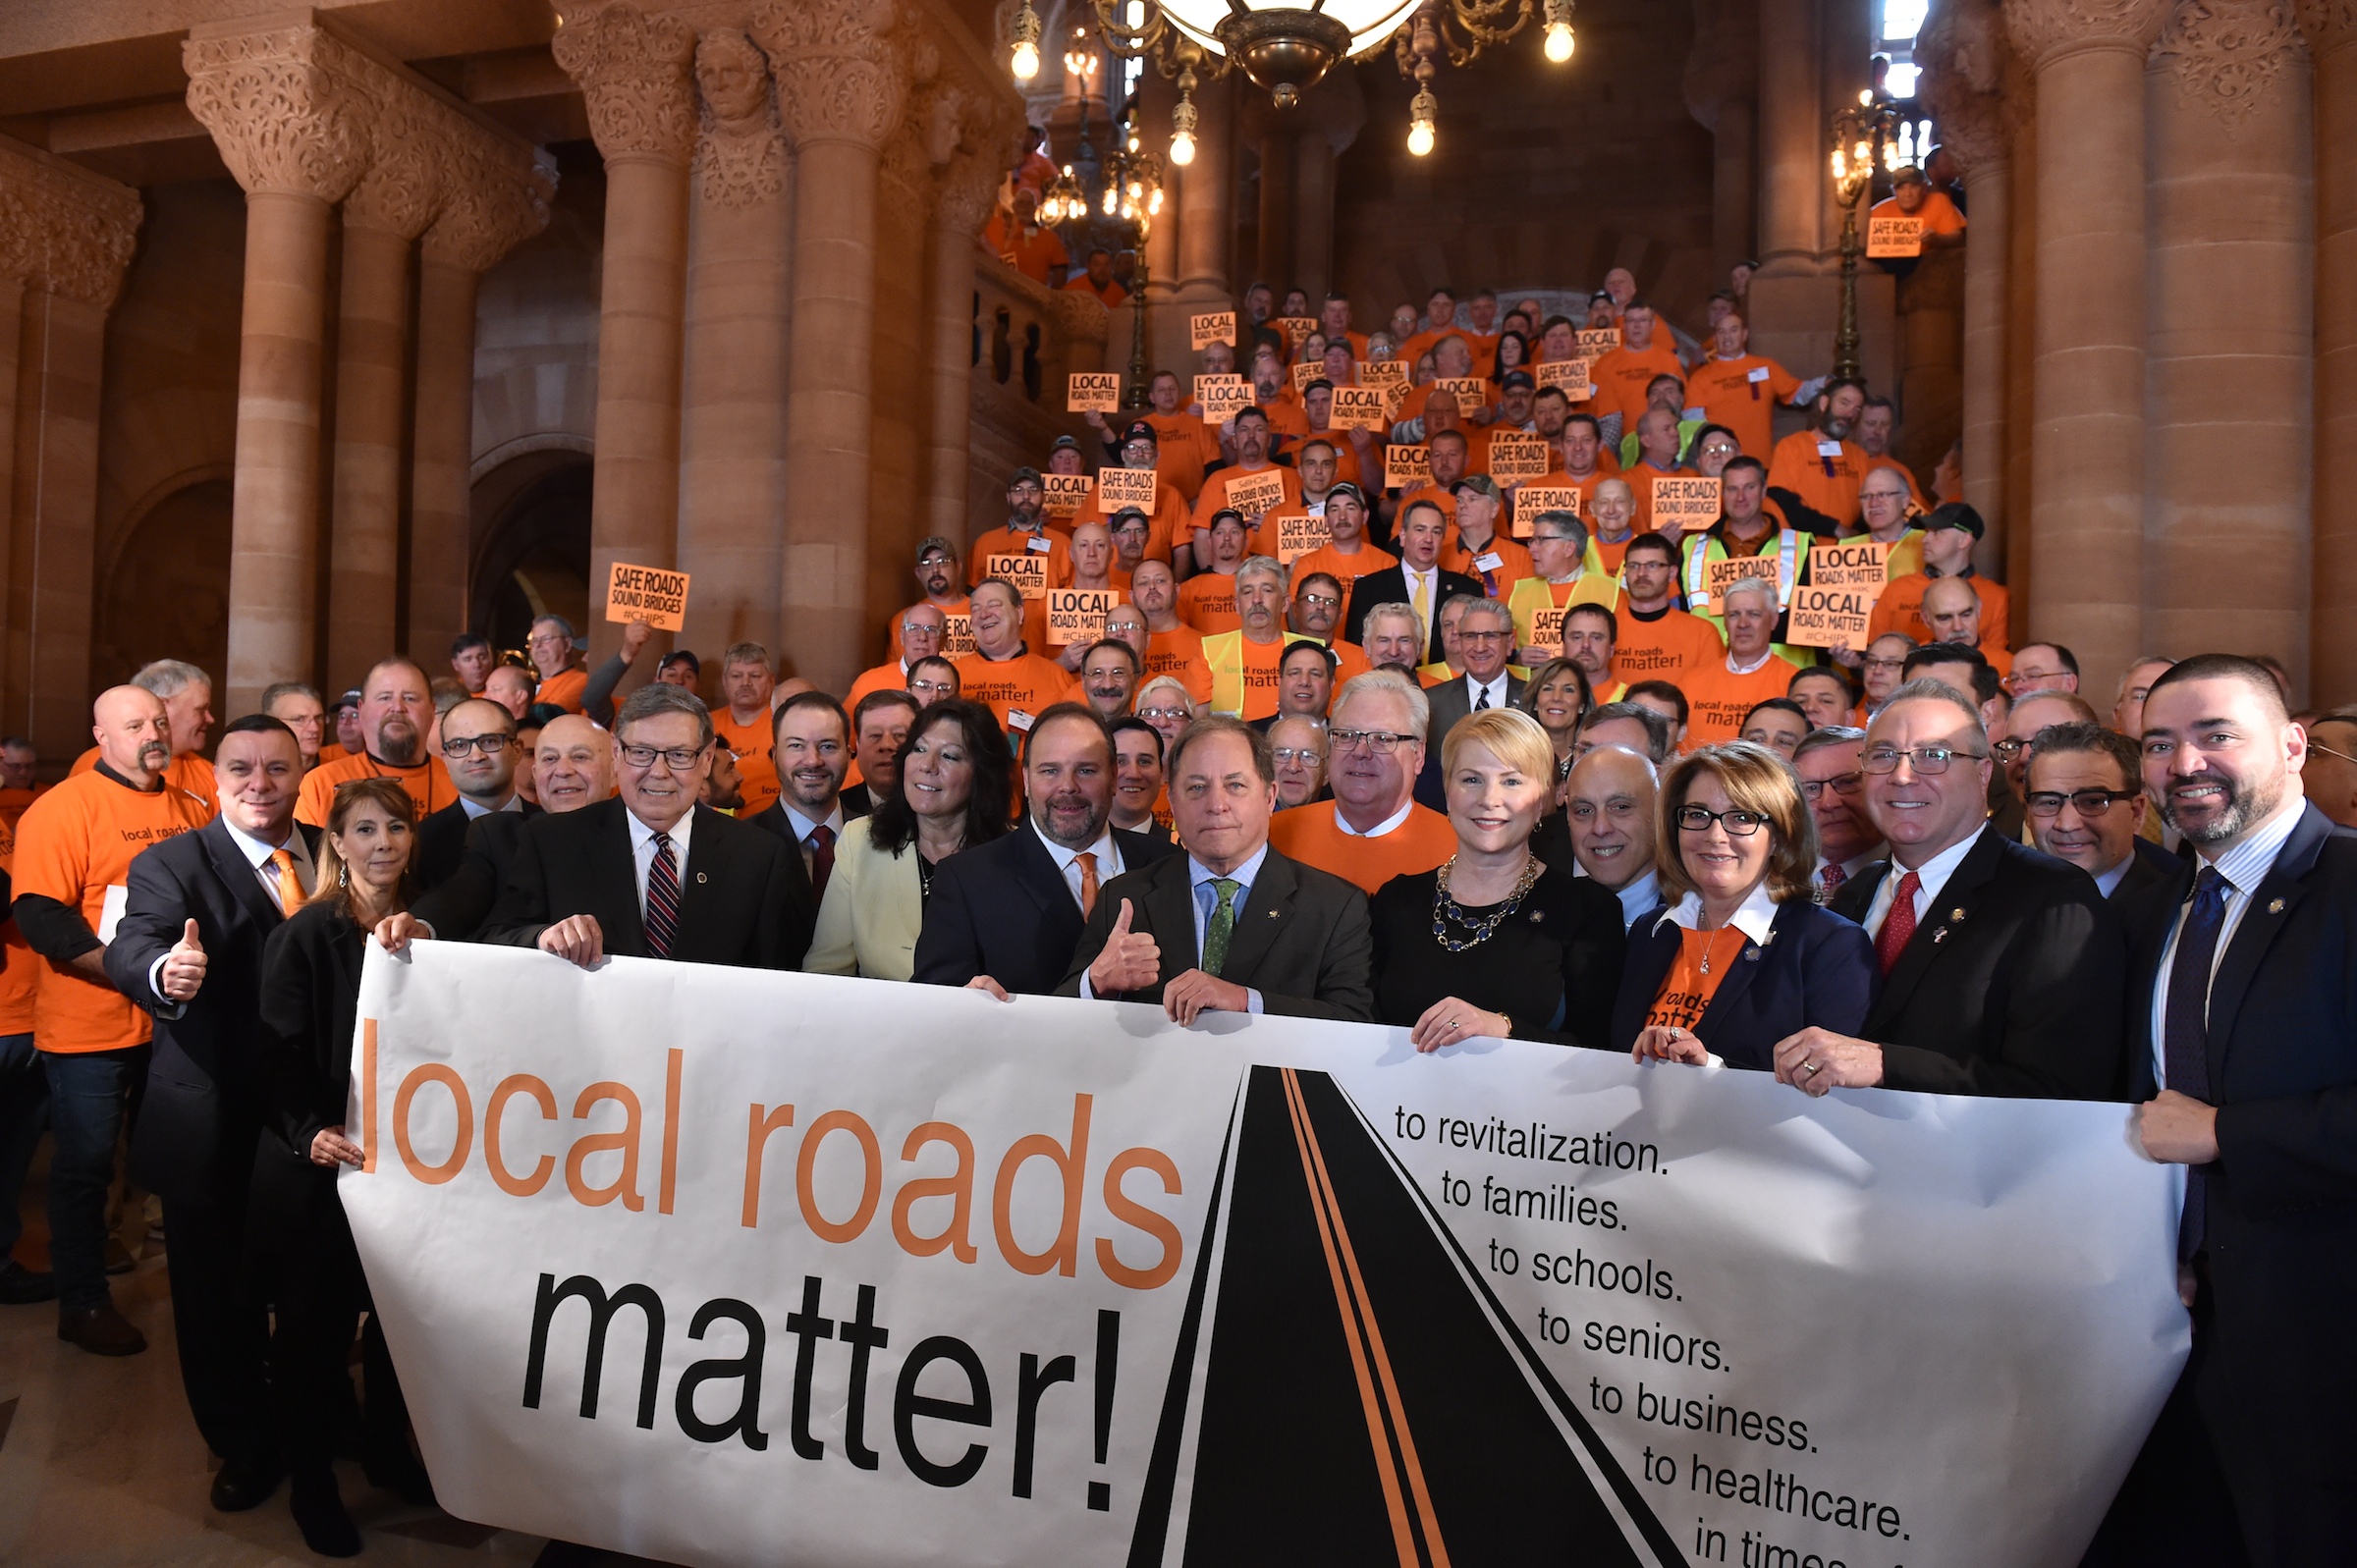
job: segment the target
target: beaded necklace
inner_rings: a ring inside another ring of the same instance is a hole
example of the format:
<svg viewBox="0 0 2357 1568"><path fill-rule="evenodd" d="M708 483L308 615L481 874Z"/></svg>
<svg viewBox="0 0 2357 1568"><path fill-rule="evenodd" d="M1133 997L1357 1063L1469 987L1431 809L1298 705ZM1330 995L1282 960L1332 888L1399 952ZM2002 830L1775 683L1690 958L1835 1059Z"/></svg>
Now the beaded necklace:
<svg viewBox="0 0 2357 1568"><path fill-rule="evenodd" d="M1531 891L1545 868L1534 857L1529 859L1508 897L1480 919L1470 918L1449 892L1450 875L1457 860L1453 854L1437 874L1433 918L1433 935L1445 950L1453 953L1465 952L1489 940ZM1469 935L1460 940L1451 936L1449 929L1452 922Z"/></svg>

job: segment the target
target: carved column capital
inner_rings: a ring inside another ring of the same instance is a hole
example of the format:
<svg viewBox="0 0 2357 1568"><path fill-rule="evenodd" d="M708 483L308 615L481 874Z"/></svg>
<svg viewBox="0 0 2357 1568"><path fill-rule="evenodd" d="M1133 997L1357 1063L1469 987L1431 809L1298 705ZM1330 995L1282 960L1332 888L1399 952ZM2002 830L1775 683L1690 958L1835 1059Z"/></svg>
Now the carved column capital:
<svg viewBox="0 0 2357 1568"><path fill-rule="evenodd" d="M1922 67L1919 94L1934 112L1942 141L1969 177L2003 165L2011 136L2007 111L2006 76L2013 63L2001 0L1941 0L1919 37L1915 54Z"/></svg>
<svg viewBox="0 0 2357 1568"><path fill-rule="evenodd" d="M608 161L636 155L685 164L693 148L696 124L693 67L696 41L692 28L675 16L647 17L625 0L619 0L584 18L569 18L551 43L558 65L581 84L593 138Z"/></svg>
<svg viewBox="0 0 2357 1568"><path fill-rule="evenodd" d="M975 152L961 154L944 166L938 175L935 195L934 221L940 228L971 237L978 237L995 206L1003 171L1000 160Z"/></svg>
<svg viewBox="0 0 2357 1568"><path fill-rule="evenodd" d="M790 136L797 147L817 142L848 142L879 153L900 122L907 91L908 71L892 32L895 16L894 0L762 0L754 9L751 31L773 63L781 113Z"/></svg>
<svg viewBox="0 0 2357 1568"><path fill-rule="evenodd" d="M191 81L186 97L192 116L209 131L233 176L247 191L306 194L331 203L341 200L367 169L372 151L368 95L361 84L363 58L320 27L301 25L257 31L192 32L183 45L184 66Z"/></svg>
<svg viewBox="0 0 2357 1568"><path fill-rule="evenodd" d="M518 244L541 232L547 225L557 178L552 163L541 153L521 167L513 158L494 158L487 149L473 148L453 159L446 181L446 194L439 216L423 236L421 250L425 259L478 273L486 271Z"/></svg>
<svg viewBox="0 0 2357 1568"><path fill-rule="evenodd" d="M717 28L704 34L697 46L694 65L700 114L694 165L698 194L704 201L728 208L743 207L777 196L782 189L788 154L773 96L768 58L746 33L737 28Z"/></svg>
<svg viewBox="0 0 2357 1568"><path fill-rule="evenodd" d="M2057 60L2077 53L2099 50L2117 50L2143 56L2165 20L2172 0L2003 0L2007 27L2014 45L2034 70L2040 70Z"/></svg>
<svg viewBox="0 0 2357 1568"><path fill-rule="evenodd" d="M2357 39L2357 0L2298 0L2298 19L2312 54L2320 58L2333 53Z"/></svg>
<svg viewBox="0 0 2357 1568"><path fill-rule="evenodd" d="M2215 115L2230 137L2236 135L2251 113L2278 90L2283 73L2306 60L2301 28L2288 0L2179 0L2151 50L2152 63L2168 68L2180 92Z"/></svg>
<svg viewBox="0 0 2357 1568"><path fill-rule="evenodd" d="M346 225L380 230L412 241L433 221L445 198L445 167L454 155L429 114L422 112L406 85L392 81L386 73L369 125L372 157L367 171L343 200Z"/></svg>
<svg viewBox="0 0 2357 1568"><path fill-rule="evenodd" d="M144 209L137 191L37 149L0 137L0 276L17 276L28 286L107 310L116 298L136 243Z"/></svg>

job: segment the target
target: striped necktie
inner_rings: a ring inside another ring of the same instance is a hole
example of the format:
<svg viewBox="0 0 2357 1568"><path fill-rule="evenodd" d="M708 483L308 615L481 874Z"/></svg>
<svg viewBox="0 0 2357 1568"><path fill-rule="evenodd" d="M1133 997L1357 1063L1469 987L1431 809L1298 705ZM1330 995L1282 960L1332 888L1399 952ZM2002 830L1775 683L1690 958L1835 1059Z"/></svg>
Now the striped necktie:
<svg viewBox="0 0 2357 1568"><path fill-rule="evenodd" d="M649 954L657 958L669 958L678 928L680 892L677 861L669 835L657 832L652 840L655 851L647 877L644 922Z"/></svg>

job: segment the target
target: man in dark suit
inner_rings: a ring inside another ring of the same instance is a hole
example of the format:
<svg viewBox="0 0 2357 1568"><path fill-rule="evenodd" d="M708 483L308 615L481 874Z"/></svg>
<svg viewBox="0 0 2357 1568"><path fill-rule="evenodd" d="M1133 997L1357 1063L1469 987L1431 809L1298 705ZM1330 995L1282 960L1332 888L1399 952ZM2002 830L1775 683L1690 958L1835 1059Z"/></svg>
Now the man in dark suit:
<svg viewBox="0 0 2357 1568"><path fill-rule="evenodd" d="M2035 1098L2107 1099L2120 1093L2125 938L2095 883L2076 868L2003 838L1985 818L1992 752L1973 700L1934 677L1902 684L1870 725L1863 758L1866 808L1893 856L1847 882L1831 906L1874 936L1883 986L1857 1039L1813 1026L1778 1043L1777 1075L1815 1095L1836 1087L1879 1086L1931 1092Z"/></svg>
<svg viewBox="0 0 2357 1568"><path fill-rule="evenodd" d="M2136 740L2094 723L2053 723L2034 733L2022 779L2028 825L2040 850L2079 866L2094 878L2133 943L2148 918L2159 912L2184 862L2139 835L2149 808L2141 778L2141 752ZM2057 695L2042 692L2019 707Z"/></svg>
<svg viewBox="0 0 2357 1568"><path fill-rule="evenodd" d="M835 846L850 816L841 792L851 759L851 722L839 703L825 692L798 692L772 715L780 797L747 821L786 848L785 885L793 922L805 935L789 967L800 966L835 861Z"/></svg>
<svg viewBox="0 0 2357 1568"><path fill-rule="evenodd" d="M695 802L715 739L710 715L698 698L682 688L655 681L630 694L617 716L613 745L617 798L528 822L484 931L484 941L540 948L586 967L610 954L767 968L795 968L812 933L791 902L786 848L769 836Z"/></svg>
<svg viewBox="0 0 2357 1568"><path fill-rule="evenodd" d="M1373 1020L1371 928L1365 894L1346 882L1280 855L1266 841L1277 795L1268 738L1236 719L1217 715L1195 721L1173 742L1169 770L1171 798L1182 854L1167 856L1104 885L1059 991L1068 996L1158 1002L1181 1025L1208 1011L1266 1012L1365 1022Z"/></svg>
<svg viewBox="0 0 2357 1568"><path fill-rule="evenodd" d="M164 839L132 861L123 915L104 954L108 978L122 994L154 1015L154 1047L131 1152L133 1177L162 1200L170 1245L169 1278L182 1379L195 1424L223 1464L210 1488L213 1506L228 1512L253 1507L271 1495L283 1473L266 1377L269 1325L264 1294L245 1266L248 1192L264 1117L259 982L264 943L311 889L317 832L294 822L302 770L299 740L286 725L262 714L230 723L220 738L214 764L221 814L199 831Z"/></svg>
<svg viewBox="0 0 2357 1568"><path fill-rule="evenodd" d="M839 795L846 822L872 814L878 801L898 788L898 757L905 742L908 730L921 709L915 698L904 690L888 688L869 692L858 700L850 716L854 740L853 758L862 776L859 783L847 785Z"/></svg>
<svg viewBox="0 0 2357 1568"><path fill-rule="evenodd" d="M1357 578L1352 586L1344 640L1363 644L1367 614L1377 605L1397 603L1408 605L1425 624L1426 663L1441 663L1446 656L1440 630L1441 607L1458 595L1484 597L1482 583L1476 578L1441 569L1438 564L1447 541L1448 520L1437 504L1428 500L1411 503L1400 515L1398 538L1399 563Z"/></svg>
<svg viewBox="0 0 2357 1568"><path fill-rule="evenodd" d="M469 831L475 822L494 813L529 815L536 811L516 789L518 723L504 706L479 698L457 703L441 720L440 744L447 769L460 794L459 801L428 814L419 825L415 863L418 888L430 891L447 881L460 868L466 853Z"/></svg>
<svg viewBox="0 0 2357 1568"><path fill-rule="evenodd" d="M1005 1000L1011 994L1053 995L1068 970L1086 918L1098 901L1104 884L1178 851L1171 842L1110 828L1115 767L1111 732L1092 708L1069 701L1046 709L1024 738L1023 779L1029 825L943 861L935 872L914 955L914 981L986 990Z"/></svg>
<svg viewBox="0 0 2357 1568"><path fill-rule="evenodd" d="M1430 717L1424 764L1415 786L1415 799L1435 811L1446 811L1441 765L1442 747L1451 730L1472 712L1518 706L1526 684L1507 671L1515 634L1512 613L1505 603L1476 594L1463 604L1457 624L1458 656L1464 675L1426 688Z"/></svg>
<svg viewBox="0 0 2357 1568"><path fill-rule="evenodd" d="M2348 1331L2357 1304L2357 838L2303 799L2299 774L2307 744L2265 667L2236 657L2204 654L2175 665L2154 682L2143 709L2143 783L2192 850L2138 944L2128 985L2131 1086L2141 1146L2152 1159L2190 1167L2179 1236L2180 1285L2193 1311L2193 1355L2105 1527L2129 1537L2119 1562L2231 1562L2232 1550L2183 1544L2238 1538L2259 1568L2347 1561L2357 1537L2357 1485L2344 1422L2357 1393L2357 1348Z"/></svg>

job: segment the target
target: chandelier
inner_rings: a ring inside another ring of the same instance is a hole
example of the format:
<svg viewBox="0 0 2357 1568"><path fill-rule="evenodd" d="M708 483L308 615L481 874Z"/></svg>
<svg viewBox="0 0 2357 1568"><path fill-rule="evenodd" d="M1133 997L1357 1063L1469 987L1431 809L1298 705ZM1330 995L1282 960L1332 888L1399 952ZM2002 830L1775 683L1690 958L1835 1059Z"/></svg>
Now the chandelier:
<svg viewBox="0 0 2357 1568"><path fill-rule="evenodd" d="M1545 56L1559 65L1573 55L1572 0L1311 0L1307 7L1262 0L1090 0L1108 48L1123 59L1152 58L1166 78L1177 78L1180 97L1173 115L1171 163L1183 166L1193 159L1196 113L1191 98L1200 71L1216 77L1237 67L1282 109L1290 108L1339 62L1366 58L1395 40L1399 68L1419 87L1410 108L1409 151L1421 156L1434 146L1437 101L1431 89L1441 56L1461 69L1487 48L1510 40L1543 9ZM1010 36L1010 66L1017 81L1028 81L1038 72L1041 24L1030 0L1021 0Z"/></svg>

